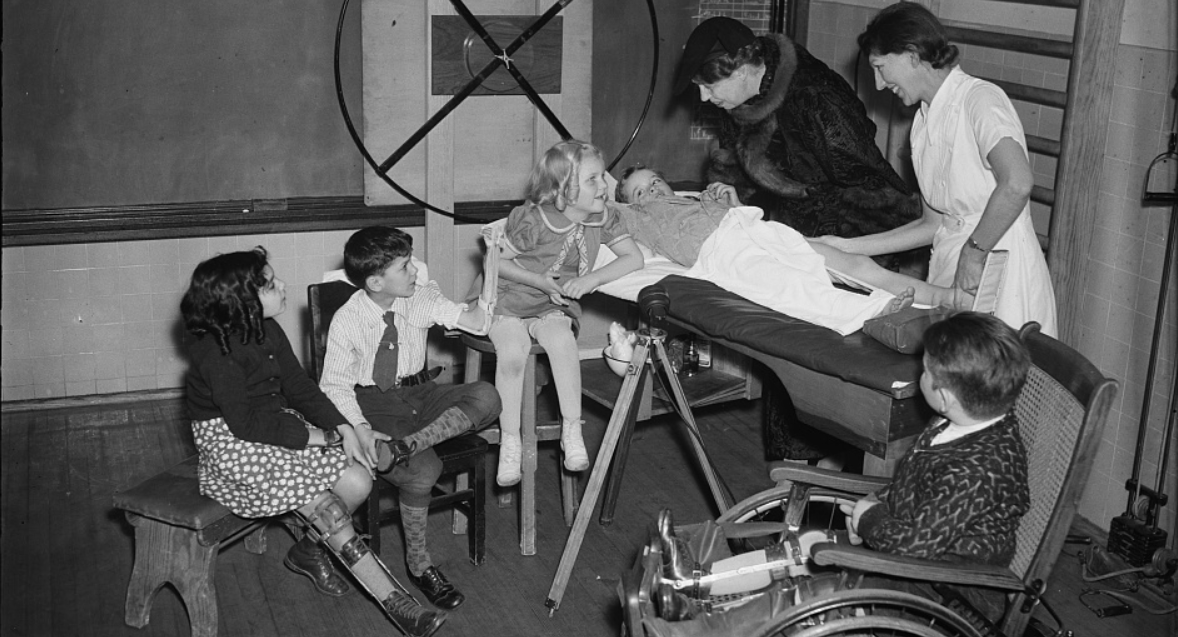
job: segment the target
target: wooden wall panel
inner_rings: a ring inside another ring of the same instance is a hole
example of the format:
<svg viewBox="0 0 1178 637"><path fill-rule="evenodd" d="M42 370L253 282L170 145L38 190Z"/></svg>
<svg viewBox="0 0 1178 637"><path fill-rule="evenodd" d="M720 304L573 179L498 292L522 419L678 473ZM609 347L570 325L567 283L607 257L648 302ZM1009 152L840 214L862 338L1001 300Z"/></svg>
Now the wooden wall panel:
<svg viewBox="0 0 1178 637"><path fill-rule="evenodd" d="M462 90L471 78L471 71L478 72L495 59L492 49L485 45L469 23L462 16L434 15L431 20L433 44L431 51L434 61L434 71L431 78L432 92L436 95L452 95ZM556 15L512 54L512 68L521 73L536 94L560 93L563 27L563 17ZM481 26L498 46L506 47L535 20L534 15L523 16L488 16L480 21ZM474 90L473 95L526 95L525 91L507 67L499 66Z"/></svg>
<svg viewBox="0 0 1178 637"><path fill-rule="evenodd" d="M430 12L453 15L449 2L407 3L401 0L364 0L362 20L364 71L364 140L378 163L394 152L427 121L427 104L446 104L427 98L431 79L428 75ZM535 159L535 149L545 150L560 137L525 96L471 96L446 118L452 120L455 145L450 175L430 175L430 179L452 179L454 199L458 201L513 198L520 197L523 185ZM541 96L572 135L590 138L590 109L592 33L592 0L575 0L559 14L563 24L561 93ZM427 167L424 147L431 142L429 136L392 168L388 175L416 196L424 197ZM551 2L495 0L469 7L479 15L529 15L549 9ZM408 203L369 168L365 176L365 195L370 204Z"/></svg>
<svg viewBox="0 0 1178 637"><path fill-rule="evenodd" d="M427 14L424 3L389 0L364 0L362 4L361 20L363 71L363 141L377 162L381 162L399 147L427 119L426 108L426 66L428 59L424 52ZM419 144L389 172L389 176L410 192L420 197L424 195L425 179L425 147ZM409 203L406 199L397 194L366 165L364 177L365 200L371 205Z"/></svg>
<svg viewBox="0 0 1178 637"><path fill-rule="evenodd" d="M524 96L472 96L456 111L453 165L455 198L459 201L476 200L504 200L521 198L526 181L534 162L532 147L535 116L531 102ZM551 108L552 96L545 96Z"/></svg>

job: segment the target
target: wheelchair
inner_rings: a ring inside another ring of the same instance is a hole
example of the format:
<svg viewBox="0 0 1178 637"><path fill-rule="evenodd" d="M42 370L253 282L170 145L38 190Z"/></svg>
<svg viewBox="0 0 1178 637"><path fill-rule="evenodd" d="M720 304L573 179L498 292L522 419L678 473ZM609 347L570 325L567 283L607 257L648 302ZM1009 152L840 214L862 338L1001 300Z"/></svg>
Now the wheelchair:
<svg viewBox="0 0 1178 637"><path fill-rule="evenodd" d="M838 506L841 502L853 505L858 497L826 491L808 493L808 506L791 505L800 490L773 488L748 498L715 521L673 527L670 510L663 510L634 568L623 582L627 634L633 637L680 637L710 635L858 635L979 637L997 634L984 618L954 597L950 606L907 591L865 588L863 571L820 566L811 557L813 550L848 545ZM823 528L814 528L815 517L830 523Z"/></svg>
<svg viewBox="0 0 1178 637"><path fill-rule="evenodd" d="M1082 355L1055 339L1041 334L1032 322L1019 332L1033 359L1027 382L1014 408L1028 457L1031 508L1018 524L1016 553L1009 567L932 561L880 553L844 542L845 518L838 505L851 504L882 486L887 479L842 473L789 463L772 463L769 476L776 486L744 499L712 521L675 527L668 512L661 513L633 568L622 576L619 589L623 610L623 634L633 637L698 637L723 635L805 637L865 635L895 637L1024 637L1029 626L1043 630L1030 613L1042 603L1047 581L1068 532L1118 385L1104 376ZM993 625L959 593L965 587L992 589L1006 593L1006 609ZM875 575L911 583L921 594L879 586ZM1044 604L1058 626L1062 621Z"/></svg>

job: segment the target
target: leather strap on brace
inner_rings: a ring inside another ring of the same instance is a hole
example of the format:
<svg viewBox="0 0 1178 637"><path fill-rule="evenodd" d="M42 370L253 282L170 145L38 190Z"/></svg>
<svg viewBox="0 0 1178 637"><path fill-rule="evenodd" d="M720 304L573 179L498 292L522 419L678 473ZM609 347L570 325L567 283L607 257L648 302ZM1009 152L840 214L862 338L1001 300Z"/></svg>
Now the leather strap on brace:
<svg viewBox="0 0 1178 637"><path fill-rule="evenodd" d="M346 505L340 497L331 491L325 491L319 495L311 514L307 515L300 511L298 512L307 524L308 531L316 541L326 543L333 536L351 524L351 517Z"/></svg>

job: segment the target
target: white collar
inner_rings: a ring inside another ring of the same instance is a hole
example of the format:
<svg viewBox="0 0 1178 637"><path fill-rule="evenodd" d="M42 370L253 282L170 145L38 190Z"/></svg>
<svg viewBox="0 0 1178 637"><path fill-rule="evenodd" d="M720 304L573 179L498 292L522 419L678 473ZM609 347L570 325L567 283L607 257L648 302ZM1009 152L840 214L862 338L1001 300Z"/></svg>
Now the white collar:
<svg viewBox="0 0 1178 637"><path fill-rule="evenodd" d="M557 234L566 234L575 230L578 226L589 227L603 227L609 218L610 210L608 204L601 214L600 220L594 221L587 220L582 222L574 222L550 204L536 206L540 209L540 216L542 221L547 228ZM568 222L568 226L557 228L549 218L549 214L558 215Z"/></svg>

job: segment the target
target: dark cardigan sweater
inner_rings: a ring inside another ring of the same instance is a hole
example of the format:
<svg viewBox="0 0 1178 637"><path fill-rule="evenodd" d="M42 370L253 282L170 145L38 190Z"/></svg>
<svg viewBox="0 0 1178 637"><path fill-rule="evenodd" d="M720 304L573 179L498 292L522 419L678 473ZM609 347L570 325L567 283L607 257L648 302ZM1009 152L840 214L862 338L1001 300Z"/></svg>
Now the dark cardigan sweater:
<svg viewBox="0 0 1178 637"><path fill-rule="evenodd" d="M283 410L289 408L298 411L312 424L324 430L332 430L348 421L310 378L294 355L290 342L279 324L271 318L263 322L265 342L242 344L237 334L229 336L230 354L224 355L213 335L189 336L186 344L191 363L186 382L187 402L192 420L206 420L223 417L232 433L242 440L297 449L306 448L309 434L301 418Z"/></svg>

